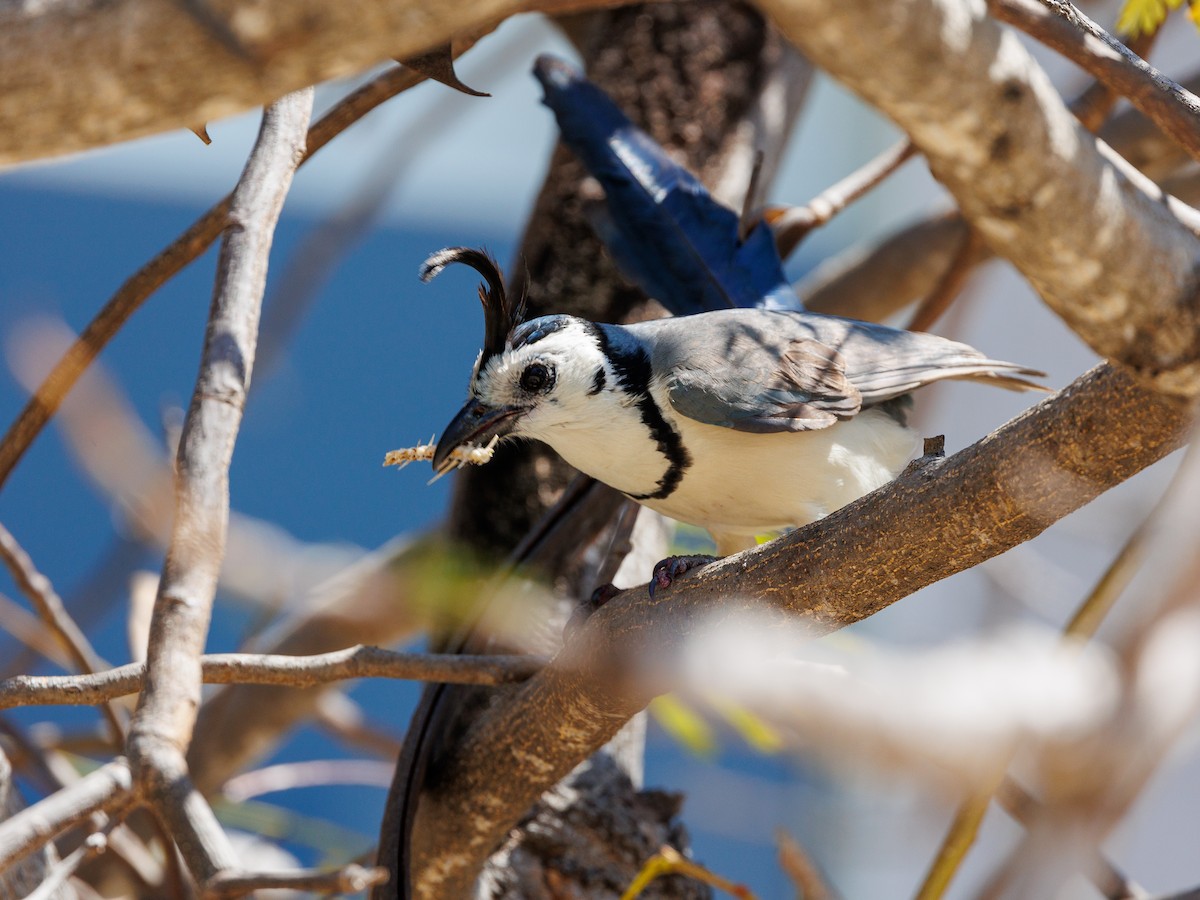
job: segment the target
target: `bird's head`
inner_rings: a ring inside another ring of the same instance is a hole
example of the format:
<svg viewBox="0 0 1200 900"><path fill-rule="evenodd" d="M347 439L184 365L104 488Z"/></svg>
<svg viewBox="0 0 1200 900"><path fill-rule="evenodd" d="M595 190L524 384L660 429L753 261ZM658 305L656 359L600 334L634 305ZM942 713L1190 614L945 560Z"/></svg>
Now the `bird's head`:
<svg viewBox="0 0 1200 900"><path fill-rule="evenodd" d="M486 283L478 292L485 311L485 338L471 377L468 400L441 435L434 454L433 467L440 471L447 466L453 450L467 444L485 444L497 437L529 437L553 443L554 435L586 419L587 404L607 385L606 364L594 324L570 315L550 315L522 322L523 303L512 304L505 292L502 275L494 260L484 252L462 248L449 248L431 256L421 269L422 280L429 280L451 262L467 263L483 275Z"/></svg>

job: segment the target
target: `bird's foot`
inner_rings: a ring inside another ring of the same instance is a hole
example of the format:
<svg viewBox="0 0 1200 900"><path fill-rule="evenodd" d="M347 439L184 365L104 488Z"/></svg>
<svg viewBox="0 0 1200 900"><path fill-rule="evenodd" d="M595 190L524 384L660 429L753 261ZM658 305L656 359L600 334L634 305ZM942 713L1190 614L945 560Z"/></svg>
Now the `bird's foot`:
<svg viewBox="0 0 1200 900"><path fill-rule="evenodd" d="M660 561L654 566L649 585L649 592L652 599L657 590L668 588L675 579L692 570L716 561L719 557L708 555L687 555L670 557Z"/></svg>
<svg viewBox="0 0 1200 900"><path fill-rule="evenodd" d="M564 642L568 641L593 613L622 591L610 582L596 588L587 600L581 601L573 611L563 631Z"/></svg>

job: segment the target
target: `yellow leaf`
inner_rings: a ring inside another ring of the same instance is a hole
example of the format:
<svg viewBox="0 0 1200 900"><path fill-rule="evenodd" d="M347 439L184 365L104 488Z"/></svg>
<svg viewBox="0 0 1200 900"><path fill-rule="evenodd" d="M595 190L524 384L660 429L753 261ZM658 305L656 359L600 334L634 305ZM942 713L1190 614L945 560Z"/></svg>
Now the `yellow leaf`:
<svg viewBox="0 0 1200 900"><path fill-rule="evenodd" d="M696 712L673 695L668 694L659 697L652 701L649 708L651 713L666 732L695 755L709 757L716 753L717 743L713 731L706 721Z"/></svg>
<svg viewBox="0 0 1200 900"><path fill-rule="evenodd" d="M783 746L782 738L777 731L751 711L735 703L713 698L710 702L721 715L739 734L747 744L760 753L771 754L779 752Z"/></svg>
<svg viewBox="0 0 1200 900"><path fill-rule="evenodd" d="M1134 37L1155 32L1163 22L1169 9L1178 8L1184 0L1126 0L1118 17L1117 28L1118 32Z"/></svg>

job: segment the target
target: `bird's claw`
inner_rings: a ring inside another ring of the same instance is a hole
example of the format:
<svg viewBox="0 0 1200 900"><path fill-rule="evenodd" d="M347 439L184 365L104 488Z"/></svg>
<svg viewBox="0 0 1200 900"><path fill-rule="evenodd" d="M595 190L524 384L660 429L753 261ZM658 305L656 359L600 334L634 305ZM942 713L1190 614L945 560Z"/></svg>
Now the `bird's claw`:
<svg viewBox="0 0 1200 900"><path fill-rule="evenodd" d="M670 557L662 560L654 566L649 584L649 594L652 599L657 590L670 587L674 580L689 571L715 561L718 557L707 555L686 555Z"/></svg>
<svg viewBox="0 0 1200 900"><path fill-rule="evenodd" d="M598 609L622 591L610 582L596 588L587 600L581 601L573 611L564 629L564 642L568 641L573 635L588 619Z"/></svg>

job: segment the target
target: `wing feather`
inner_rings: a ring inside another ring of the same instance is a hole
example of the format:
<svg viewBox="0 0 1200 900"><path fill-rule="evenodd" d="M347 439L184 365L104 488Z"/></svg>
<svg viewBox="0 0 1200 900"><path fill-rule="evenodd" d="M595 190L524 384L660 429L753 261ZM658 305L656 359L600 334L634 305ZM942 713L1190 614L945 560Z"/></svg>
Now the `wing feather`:
<svg viewBox="0 0 1200 900"><path fill-rule="evenodd" d="M971 378L1015 390L1046 390L1027 378L1043 375L1036 370L989 358L967 345L929 334L902 331L885 326L811 313L734 309L630 325L629 330L644 336L653 350L653 371L664 382L671 407L679 414L704 423L750 432L804 431L824 428L938 380Z"/></svg>

